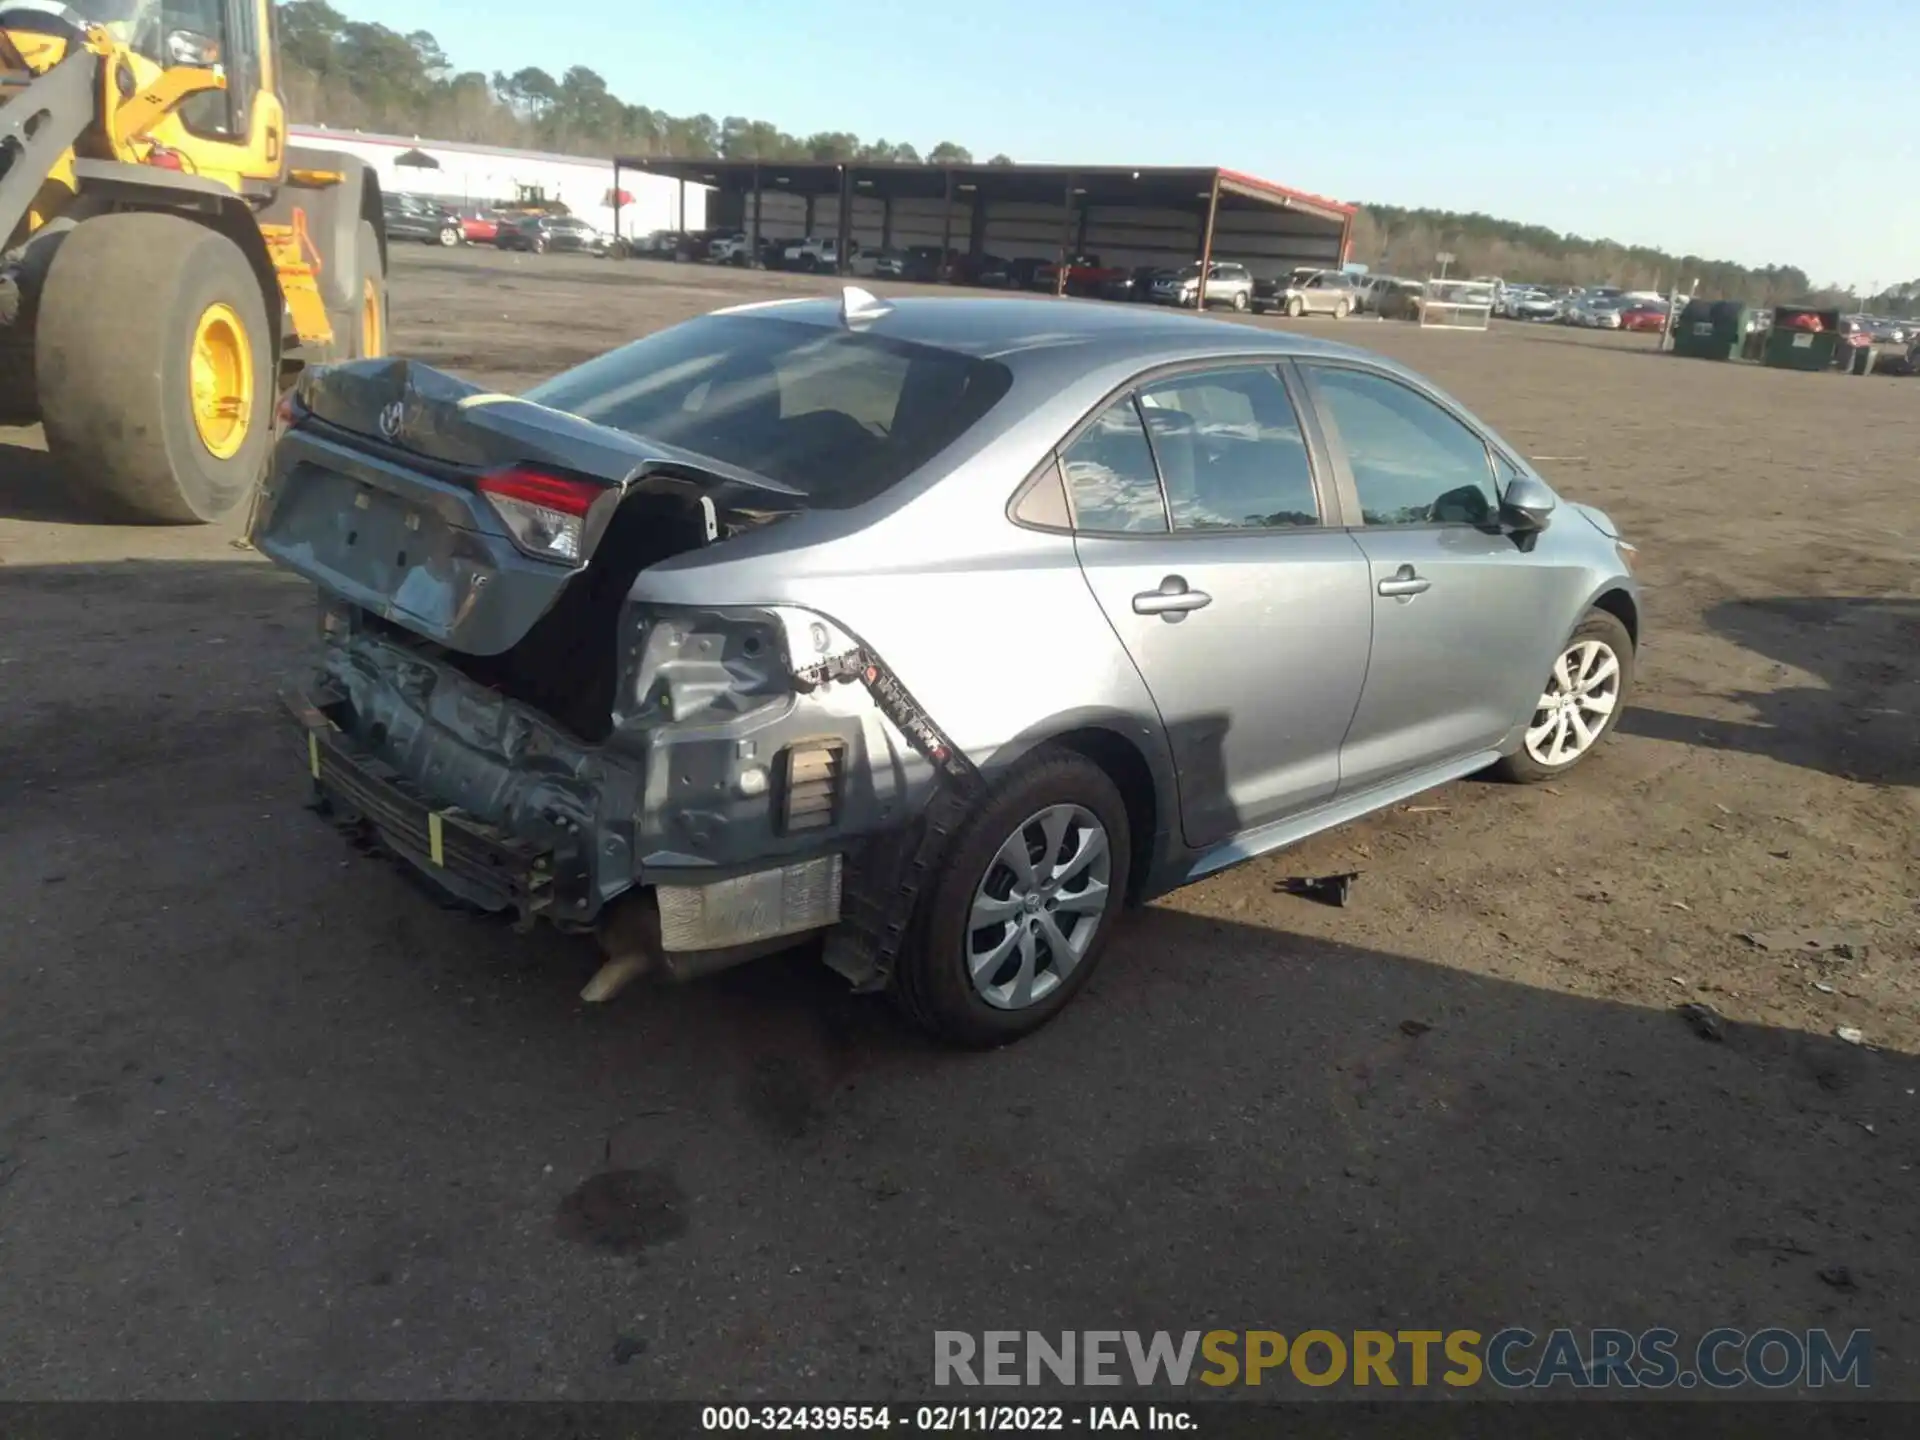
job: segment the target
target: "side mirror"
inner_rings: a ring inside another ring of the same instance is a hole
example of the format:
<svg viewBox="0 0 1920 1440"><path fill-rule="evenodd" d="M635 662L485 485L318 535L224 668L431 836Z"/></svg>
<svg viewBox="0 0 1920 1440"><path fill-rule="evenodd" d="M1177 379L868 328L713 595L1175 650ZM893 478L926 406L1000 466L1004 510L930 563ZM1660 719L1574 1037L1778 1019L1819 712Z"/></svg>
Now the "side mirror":
<svg viewBox="0 0 1920 1440"><path fill-rule="evenodd" d="M1518 531L1535 532L1546 529L1557 503L1555 495L1541 482L1529 476L1519 476L1509 482L1502 497L1501 516L1509 528Z"/></svg>
<svg viewBox="0 0 1920 1440"><path fill-rule="evenodd" d="M219 66L223 57L218 40L200 33L187 30L174 30L166 36L165 50L170 64L183 67L212 69Z"/></svg>

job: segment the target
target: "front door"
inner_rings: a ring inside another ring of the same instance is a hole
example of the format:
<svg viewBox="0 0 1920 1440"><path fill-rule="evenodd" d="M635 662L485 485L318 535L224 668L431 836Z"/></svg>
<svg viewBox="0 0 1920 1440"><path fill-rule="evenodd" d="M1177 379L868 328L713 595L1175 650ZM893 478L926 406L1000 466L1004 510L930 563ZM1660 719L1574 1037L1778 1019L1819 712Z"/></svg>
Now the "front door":
<svg viewBox="0 0 1920 1440"><path fill-rule="evenodd" d="M1534 711L1552 656L1541 652L1540 616L1568 608L1565 592L1581 583L1578 571L1543 561L1498 526L1499 491L1492 456L1483 437L1433 398L1379 371L1337 364L1302 364L1337 471L1350 481L1360 522L1351 532L1367 558L1373 638L1365 686L1340 756L1343 794L1491 748Z"/></svg>
<svg viewBox="0 0 1920 1440"><path fill-rule="evenodd" d="M1331 525L1287 387L1276 369L1251 364L1182 374L1150 385L1116 403L1061 455L1074 514L1077 550L1086 580L1154 697L1176 758L1184 838L1197 849L1328 800L1339 784L1338 752L1365 677L1371 621L1365 557L1351 536Z"/></svg>

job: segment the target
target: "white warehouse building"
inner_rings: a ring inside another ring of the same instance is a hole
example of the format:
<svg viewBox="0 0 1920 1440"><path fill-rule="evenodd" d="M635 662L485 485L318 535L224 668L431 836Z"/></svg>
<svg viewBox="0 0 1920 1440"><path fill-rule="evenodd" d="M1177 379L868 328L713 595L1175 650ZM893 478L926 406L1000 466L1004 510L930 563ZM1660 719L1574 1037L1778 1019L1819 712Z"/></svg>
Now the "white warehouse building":
<svg viewBox="0 0 1920 1440"><path fill-rule="evenodd" d="M560 202L572 213L606 232L635 238L656 230L705 228L707 186L622 169L617 182L613 161L480 145L311 126L293 126L289 134L296 143L342 151L367 161L386 191L430 196L463 206L521 202Z"/></svg>

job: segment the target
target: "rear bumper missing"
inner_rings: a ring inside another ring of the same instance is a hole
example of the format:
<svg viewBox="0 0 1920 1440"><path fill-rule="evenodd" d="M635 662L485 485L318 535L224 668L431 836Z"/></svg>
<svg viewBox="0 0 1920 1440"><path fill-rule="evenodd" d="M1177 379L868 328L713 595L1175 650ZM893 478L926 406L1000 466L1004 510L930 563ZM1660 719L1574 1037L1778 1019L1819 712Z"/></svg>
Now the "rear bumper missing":
<svg viewBox="0 0 1920 1440"><path fill-rule="evenodd" d="M282 698L304 733L307 767L320 810L358 840L377 840L463 901L490 912L512 911L525 922L552 909L556 863L552 851L506 835L452 807L438 805L385 763L356 745L329 713L339 702L319 702L301 692L288 692Z"/></svg>

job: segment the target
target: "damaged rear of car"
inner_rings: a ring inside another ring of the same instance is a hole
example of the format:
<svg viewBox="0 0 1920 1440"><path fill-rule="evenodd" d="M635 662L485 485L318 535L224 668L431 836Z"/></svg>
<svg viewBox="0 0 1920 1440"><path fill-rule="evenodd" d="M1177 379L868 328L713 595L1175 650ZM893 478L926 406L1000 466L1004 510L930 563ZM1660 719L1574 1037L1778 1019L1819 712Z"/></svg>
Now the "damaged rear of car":
<svg viewBox="0 0 1920 1440"><path fill-rule="evenodd" d="M282 439L251 530L257 548L321 588L318 673L289 693L320 804L343 826L383 845L471 906L575 929L601 928L611 959L589 994L601 999L650 962L682 977L725 967L841 922L851 845L922 812L937 769L967 764L860 639L826 615L783 600L777 564L744 571L729 605L655 603L644 578L661 566L698 566L721 551L798 556L846 527L844 517L942 452L1006 393L1008 372L994 361L763 315L718 314L666 331L582 366L518 398L491 394L415 362L369 361L310 372L287 402ZM869 952L842 967L873 979L887 937L842 929Z"/></svg>

